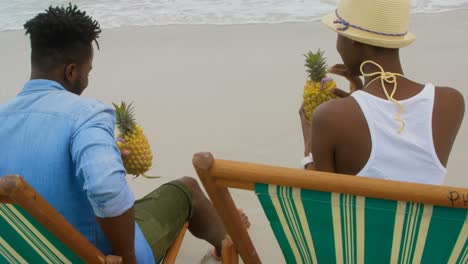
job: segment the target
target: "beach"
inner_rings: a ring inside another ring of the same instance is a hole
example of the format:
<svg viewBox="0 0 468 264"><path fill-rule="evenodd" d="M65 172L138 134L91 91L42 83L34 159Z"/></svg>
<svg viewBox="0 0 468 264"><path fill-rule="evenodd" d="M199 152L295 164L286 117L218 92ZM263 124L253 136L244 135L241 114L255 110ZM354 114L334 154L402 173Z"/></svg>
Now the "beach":
<svg viewBox="0 0 468 264"><path fill-rule="evenodd" d="M216 158L228 159L297 168L303 155L303 144L298 110L302 99L302 91L306 76L303 54L310 50L324 49L330 66L341 61L335 49L336 34L318 22L306 23L256 24L232 25L175 25L105 29L99 41L100 50L95 49L93 70L90 77L90 84L83 96L97 98L107 104L123 100L135 102L137 123L142 125L154 151L154 168L147 174L162 176L162 179L128 178L136 197L140 198L164 183L182 176L197 177L192 165L192 154L202 151L212 152ZM468 82L465 77L468 72L468 9L434 14L417 14L412 16L411 31L418 37L414 45L400 50L405 74L415 81L457 88L468 99ZM2 75L0 90L0 104L17 95L29 77L30 65L29 41L22 31L0 31L0 71ZM253 192L232 191L235 201L248 215L252 223L250 234L263 263L284 263L283 257L259 203ZM468 122L466 116L450 157L445 185L468 188L467 171ZM196 263L209 248L208 244L195 238L187 232L177 263ZM346 89L348 83L338 77L338 86Z"/></svg>

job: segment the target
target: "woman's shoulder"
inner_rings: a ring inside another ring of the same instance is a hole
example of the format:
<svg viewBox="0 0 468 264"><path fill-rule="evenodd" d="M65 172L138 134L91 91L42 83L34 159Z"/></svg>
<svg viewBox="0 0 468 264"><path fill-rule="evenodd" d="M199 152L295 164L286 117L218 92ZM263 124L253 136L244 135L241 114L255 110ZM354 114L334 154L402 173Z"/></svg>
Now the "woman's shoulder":
<svg viewBox="0 0 468 264"><path fill-rule="evenodd" d="M465 103L463 94L457 89L451 87L441 86L437 86L435 90L435 107L440 109L446 113L446 115L450 114L454 117L458 117L459 120L463 119L464 114L465 110Z"/></svg>

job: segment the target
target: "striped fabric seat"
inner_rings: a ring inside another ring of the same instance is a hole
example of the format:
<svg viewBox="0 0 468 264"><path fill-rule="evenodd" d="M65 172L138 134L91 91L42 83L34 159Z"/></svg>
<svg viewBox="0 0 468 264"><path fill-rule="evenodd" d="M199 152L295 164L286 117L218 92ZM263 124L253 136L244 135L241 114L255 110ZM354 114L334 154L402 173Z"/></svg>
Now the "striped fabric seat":
<svg viewBox="0 0 468 264"><path fill-rule="evenodd" d="M405 202L368 198L360 196L315 191L272 185L256 184L255 191L268 218L287 263L451 263L464 264L468 263L468 210L461 208L452 208Z"/></svg>
<svg viewBox="0 0 468 264"><path fill-rule="evenodd" d="M0 263L54 263L84 263L84 261L41 225L19 206L8 204L0 204Z"/></svg>

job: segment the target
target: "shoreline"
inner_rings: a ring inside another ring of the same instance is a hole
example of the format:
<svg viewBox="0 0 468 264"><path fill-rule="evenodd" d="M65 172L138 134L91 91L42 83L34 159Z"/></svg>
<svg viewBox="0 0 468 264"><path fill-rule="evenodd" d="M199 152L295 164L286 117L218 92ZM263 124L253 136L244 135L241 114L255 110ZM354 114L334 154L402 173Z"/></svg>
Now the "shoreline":
<svg viewBox="0 0 468 264"><path fill-rule="evenodd" d="M158 28L171 27L183 27L187 26L200 27L210 26L217 27L228 27L247 26L270 25L280 25L284 24L289 25L299 24L318 23L320 22L321 16L307 20L287 21L273 22L254 22L232 23L180 23L164 24L142 25L126 25L120 26L102 27L103 31L124 31L129 30ZM442 14L446 14L454 12L463 12L468 10L468 3L465 3L459 6L435 11L413 11L411 14L411 20L421 16ZM16 32L23 31L23 29L3 29L5 30L0 30L0 34L10 32Z"/></svg>

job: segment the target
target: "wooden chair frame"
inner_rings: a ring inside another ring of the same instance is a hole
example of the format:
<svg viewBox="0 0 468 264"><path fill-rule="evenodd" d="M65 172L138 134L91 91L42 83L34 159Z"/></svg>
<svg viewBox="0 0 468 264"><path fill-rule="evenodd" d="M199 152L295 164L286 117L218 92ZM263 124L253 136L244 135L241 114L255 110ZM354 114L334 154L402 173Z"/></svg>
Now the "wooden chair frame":
<svg viewBox="0 0 468 264"><path fill-rule="evenodd" d="M50 232L69 248L78 256L83 259L86 263L97 264L105 263L105 255L101 252L93 245L78 231L59 213L38 193L21 177L17 175L11 175L0 177L0 203L16 204L20 206ZM181 229L177 237L168 250L162 264L174 264L177 256L189 223L186 223Z"/></svg>
<svg viewBox="0 0 468 264"><path fill-rule="evenodd" d="M389 200L395 200L429 204L448 207L468 209L468 189L462 188L420 184L351 176L299 169L295 169L232 161L215 159L211 153L196 153L193 158L193 164L214 206L222 219L228 233L232 239L235 247L246 264L261 263L260 259L246 229L243 226L235 205L229 192L228 188L255 190L255 183L260 183L307 189L326 192L333 192Z"/></svg>

